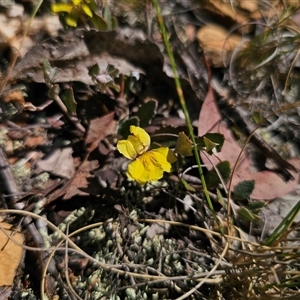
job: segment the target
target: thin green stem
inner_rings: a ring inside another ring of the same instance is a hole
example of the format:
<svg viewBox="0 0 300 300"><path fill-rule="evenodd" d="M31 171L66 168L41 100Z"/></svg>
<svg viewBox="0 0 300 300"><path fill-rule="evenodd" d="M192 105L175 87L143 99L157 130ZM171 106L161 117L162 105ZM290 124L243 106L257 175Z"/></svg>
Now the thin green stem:
<svg viewBox="0 0 300 300"><path fill-rule="evenodd" d="M207 188L204 176L199 153L195 136L193 132L193 128L188 111L180 82L175 60L173 54L170 44L168 40L168 36L167 32L161 12L158 0L153 0L154 5L158 22L162 35L165 46L166 51L169 58L173 73L176 88L180 103L185 116L186 122L193 145L194 154L198 167L200 177L203 188L203 191L207 200L209 206L212 212L214 212L214 209Z"/></svg>

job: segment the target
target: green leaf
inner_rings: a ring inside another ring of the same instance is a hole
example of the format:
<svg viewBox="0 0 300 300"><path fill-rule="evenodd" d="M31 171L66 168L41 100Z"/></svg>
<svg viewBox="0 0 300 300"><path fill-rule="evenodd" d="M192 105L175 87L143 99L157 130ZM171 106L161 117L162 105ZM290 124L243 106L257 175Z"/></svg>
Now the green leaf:
<svg viewBox="0 0 300 300"><path fill-rule="evenodd" d="M104 8L103 13L103 17L106 22L107 22L108 26L108 30L112 30L116 28L118 24L117 21L117 19L111 15L110 8L107 4Z"/></svg>
<svg viewBox="0 0 300 300"><path fill-rule="evenodd" d="M191 156L193 155L192 148L192 143L188 137L186 136L184 132L180 132L178 136L178 138L176 142L175 151L176 152L181 155L186 156Z"/></svg>
<svg viewBox="0 0 300 300"><path fill-rule="evenodd" d="M275 245L281 239L285 236L288 230L294 221L295 218L298 214L300 210L300 202L299 200L296 204L286 216L282 221L276 228L272 234L268 237L264 243L264 245L269 246Z"/></svg>
<svg viewBox="0 0 300 300"><path fill-rule="evenodd" d="M234 200L244 200L249 198L254 189L255 185L255 181L253 180L244 180L246 181L239 182L235 187L232 195Z"/></svg>
<svg viewBox="0 0 300 300"><path fill-rule="evenodd" d="M180 178L181 183L182 183L187 191L194 192L196 191L192 186L187 183L187 181L182 178Z"/></svg>
<svg viewBox="0 0 300 300"><path fill-rule="evenodd" d="M75 100L73 90L72 88L68 88L68 89L63 90L61 97L62 100L66 106L69 112L76 115L77 103Z"/></svg>
<svg viewBox="0 0 300 300"><path fill-rule="evenodd" d="M259 215L258 217L257 212L251 210L247 207L241 207L238 211L238 215L242 218L247 221L253 222L258 221L260 220Z"/></svg>
<svg viewBox="0 0 300 300"><path fill-rule="evenodd" d="M44 58L43 61L43 67L44 79L47 86L51 85L55 80L59 73L60 72L58 68L54 67L55 68L52 68L50 63L48 59L46 58Z"/></svg>
<svg viewBox="0 0 300 300"><path fill-rule="evenodd" d="M218 204L219 202L222 206L222 207L226 208L227 206L225 201L222 195L222 194L218 188L216 189Z"/></svg>
<svg viewBox="0 0 300 300"><path fill-rule="evenodd" d="M224 137L222 134L216 133L208 133L203 136L197 138L198 149L201 150L203 150L209 153L210 154L212 154L212 150L215 148L217 152L220 152L224 143Z"/></svg>
<svg viewBox="0 0 300 300"><path fill-rule="evenodd" d="M258 212L266 205L265 202L254 201L256 202L251 202L247 204L247 206L250 210Z"/></svg>
<svg viewBox="0 0 300 300"><path fill-rule="evenodd" d="M212 143L216 144L216 148L217 152L220 152L224 143L224 139L225 140L223 135L218 133L208 133L204 135L206 136L205 137L211 141L211 143Z"/></svg>
<svg viewBox="0 0 300 300"><path fill-rule="evenodd" d="M108 65L106 69L106 72L113 78L114 78L119 74L119 70L118 69L113 66L115 65L109 64Z"/></svg>
<svg viewBox="0 0 300 300"><path fill-rule="evenodd" d="M214 168L213 170L208 171L205 176L205 180L208 188L216 188L221 182L219 176ZM231 171L229 162L228 161L224 161L217 164L216 167L220 174L222 178L225 183L227 182L230 176Z"/></svg>
<svg viewBox="0 0 300 300"><path fill-rule="evenodd" d="M106 21L100 16L96 13L94 13L92 19L91 17L91 21L96 28L101 31L107 31L108 29L108 25Z"/></svg>
<svg viewBox="0 0 300 300"><path fill-rule="evenodd" d="M139 108L137 114L138 119L139 117L140 123L140 127L144 128L144 127L148 126L151 122L153 117L155 116L157 107L157 100L152 99L142 104Z"/></svg>
<svg viewBox="0 0 300 300"><path fill-rule="evenodd" d="M60 89L58 85L54 85L54 86L50 88L48 92L48 96L50 99L54 99L59 95L60 91Z"/></svg>
<svg viewBox="0 0 300 300"><path fill-rule="evenodd" d="M130 125L139 126L139 119L137 117L133 117L133 118L128 119L122 123L119 124L118 135L122 136L123 138L127 139L127 137L131 134L130 131Z"/></svg>
<svg viewBox="0 0 300 300"><path fill-rule="evenodd" d="M171 164L172 164L177 161L177 158L173 151L169 149L167 157L167 161Z"/></svg>
<svg viewBox="0 0 300 300"><path fill-rule="evenodd" d="M203 139L205 146L205 151L209 153L211 153L214 148L217 148L215 147L219 145L218 144L213 142L209 139L204 136Z"/></svg>
<svg viewBox="0 0 300 300"><path fill-rule="evenodd" d="M98 64L97 63L95 64L88 69L88 73L90 77L97 77L95 76L99 75L100 71L100 68Z"/></svg>

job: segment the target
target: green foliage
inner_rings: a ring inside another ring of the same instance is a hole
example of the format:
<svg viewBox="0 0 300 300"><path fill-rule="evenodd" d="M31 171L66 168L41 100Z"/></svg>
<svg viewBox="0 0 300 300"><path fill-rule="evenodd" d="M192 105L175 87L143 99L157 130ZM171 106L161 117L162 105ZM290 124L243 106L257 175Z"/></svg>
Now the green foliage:
<svg viewBox="0 0 300 300"><path fill-rule="evenodd" d="M178 136L178 138L176 142L175 151L177 153L184 156L191 156L193 155L192 148L192 143L188 137L186 136L184 132L180 132Z"/></svg>
<svg viewBox="0 0 300 300"><path fill-rule="evenodd" d="M47 86L52 85L59 73L59 69L55 67L53 68L47 58L44 58L43 63L43 67L44 79Z"/></svg>
<svg viewBox="0 0 300 300"><path fill-rule="evenodd" d="M135 116L122 122L120 122L118 133L120 135L124 138L128 138L127 137L130 133L130 126L132 125L141 127L145 127L150 124L151 124L152 118L155 116L157 107L157 101L152 99L151 99L140 106Z"/></svg>
<svg viewBox="0 0 300 300"><path fill-rule="evenodd" d="M187 191L194 192L196 191L194 187L193 187L189 184L188 184L186 180L182 178L180 178L180 180L183 185Z"/></svg>
<svg viewBox="0 0 300 300"><path fill-rule="evenodd" d="M216 149L217 152L220 152L224 143L224 137L222 134L218 133L208 133L203 136L197 138L198 149L201 150L203 150L210 154L212 154L212 150L215 149Z"/></svg>
<svg viewBox="0 0 300 300"><path fill-rule="evenodd" d="M64 89L61 95L61 98L63 102L67 108L70 113L72 114L76 114L77 104L74 97L73 89L70 87L71 88Z"/></svg>
<svg viewBox="0 0 300 300"><path fill-rule="evenodd" d="M251 222L255 222L260 220L260 218L258 215L261 210L261 208L265 206L266 205L262 202L252 202L247 205L240 208L238 211L239 216L243 219Z"/></svg>
<svg viewBox="0 0 300 300"><path fill-rule="evenodd" d="M295 218L298 214L300 210L300 201L297 202L297 203L289 213L282 221L277 227L271 235L265 240L264 245L269 246L271 246L279 242L288 232L290 227L294 221Z"/></svg>
<svg viewBox="0 0 300 300"><path fill-rule="evenodd" d="M100 67L99 67L97 63L89 68L88 73L96 84L101 93L105 93L107 88L111 89L117 92L121 91L120 90L119 86L115 84L114 80L119 74L119 70L114 67L114 66L109 64L104 72L101 73Z"/></svg>
<svg viewBox="0 0 300 300"><path fill-rule="evenodd" d="M206 183L208 188L215 188L221 183L220 176L226 184L230 176L231 168L230 170L230 165L228 161L224 161L222 162L221 162L216 165L216 169L218 170L219 174L217 172L215 169L215 168L207 172L205 176Z"/></svg>
<svg viewBox="0 0 300 300"><path fill-rule="evenodd" d="M241 182L240 182L235 186L232 197L233 197L234 200L244 200L249 198L251 194L254 189L255 185L255 181L253 180L246 180Z"/></svg>
<svg viewBox="0 0 300 300"><path fill-rule="evenodd" d="M152 99L142 104L139 108L137 114L138 119L139 117L140 122L139 126L143 128L144 127L148 126L151 122L152 118L155 116L158 104L156 100Z"/></svg>

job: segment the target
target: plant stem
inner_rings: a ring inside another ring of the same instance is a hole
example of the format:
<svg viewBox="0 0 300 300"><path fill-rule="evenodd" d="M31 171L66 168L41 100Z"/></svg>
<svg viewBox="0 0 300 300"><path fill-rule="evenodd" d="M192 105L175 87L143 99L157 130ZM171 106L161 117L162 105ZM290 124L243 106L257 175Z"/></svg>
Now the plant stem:
<svg viewBox="0 0 300 300"><path fill-rule="evenodd" d="M204 176L199 153L195 136L193 132L193 128L188 111L180 82L175 60L173 54L168 38L167 32L161 12L158 0L153 0L154 5L158 22L162 35L165 46L166 51L169 58L173 73L176 88L180 103L185 116L186 122L193 145L193 149L195 157L198 167L200 177L203 188L204 193L210 209L215 215L214 210L207 188Z"/></svg>

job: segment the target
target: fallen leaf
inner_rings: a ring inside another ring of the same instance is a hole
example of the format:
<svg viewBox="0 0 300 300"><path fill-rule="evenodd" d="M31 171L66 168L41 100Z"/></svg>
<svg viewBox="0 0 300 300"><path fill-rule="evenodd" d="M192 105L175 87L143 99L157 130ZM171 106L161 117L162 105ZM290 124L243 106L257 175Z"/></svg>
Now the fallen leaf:
<svg viewBox="0 0 300 300"><path fill-rule="evenodd" d="M45 171L53 174L54 175L69 179L74 175L75 171L75 169L72 155L73 151L71 147L67 147L62 149L57 149L50 155L45 159L41 160L37 163L38 167Z"/></svg>
<svg viewBox="0 0 300 300"><path fill-rule="evenodd" d="M229 58L236 47L240 44L242 40L241 36L234 34L229 34L223 27L215 25L205 25L207 26L202 26L199 30L197 34L197 38L201 47L206 55L212 62L214 66L219 67L224 67L224 62L228 63Z"/></svg>
<svg viewBox="0 0 300 300"><path fill-rule="evenodd" d="M108 114L98 118L91 120L87 134L86 141L85 140L87 147L88 145L88 152L90 153L97 148L101 140L102 140L108 135L114 132L115 132L116 125L116 121L114 121L114 112L112 112Z"/></svg>
<svg viewBox="0 0 300 300"><path fill-rule="evenodd" d="M4 234L2 230L4 230L8 235L12 235L11 225L1 221L0 225L2 229L0 232L0 263L1 261L0 268L0 286L12 286L15 275L15 272L19 265L22 259L23 253L23 248L17 245ZM20 232L14 231L12 238L16 240L18 243L23 244L24 239L22 234Z"/></svg>
<svg viewBox="0 0 300 300"><path fill-rule="evenodd" d="M226 3L222 1L208 0L205 4L205 9L206 9L218 15L222 18L226 17L231 19L233 21L241 24L245 24L249 22L249 17L236 6L234 7L233 8L232 3Z"/></svg>
<svg viewBox="0 0 300 300"><path fill-rule="evenodd" d="M212 164L217 165L221 161L228 161L232 169L241 151L241 147L234 138L232 132L227 127L225 122L223 121L215 100L214 94L211 86L209 84L209 89L201 109L198 126L198 135L201 136L209 132L223 134L225 139L221 152L211 155L207 159L207 154L205 155L201 153L202 160L208 169L212 169ZM251 195L253 199L269 200L283 196L296 188L299 178L298 172L290 171L295 179L287 182L284 182L280 176L274 172L268 170L256 171L249 158L243 152L238 163L238 165L233 176L232 187L233 188L240 182L246 180L255 180L255 187ZM299 160L293 159L288 161L296 167L296 170L300 165Z"/></svg>
<svg viewBox="0 0 300 300"><path fill-rule="evenodd" d="M90 172L98 167L98 161L95 160L91 161L85 160L81 165L79 169L74 176L70 181L67 186L66 193L62 199L67 200L77 195L89 195L88 191L83 191L88 188L89 182L88 183L88 178L94 177Z"/></svg>

